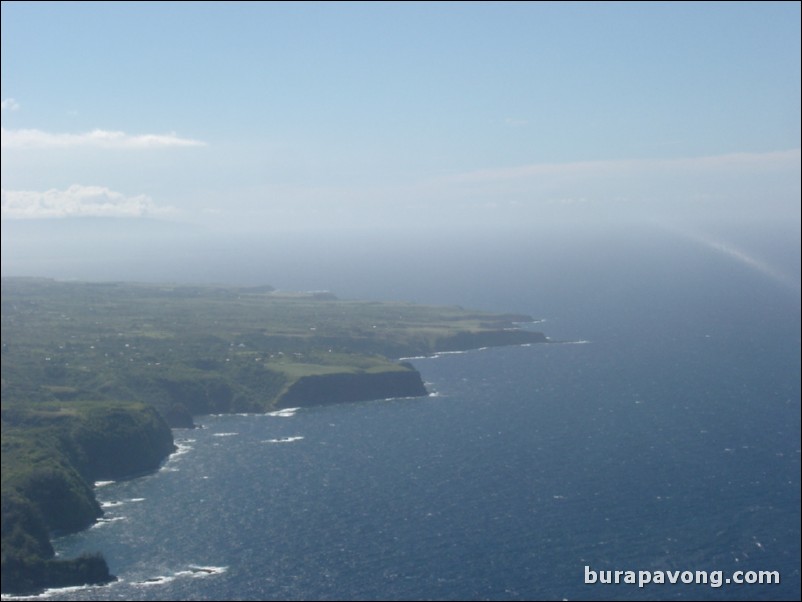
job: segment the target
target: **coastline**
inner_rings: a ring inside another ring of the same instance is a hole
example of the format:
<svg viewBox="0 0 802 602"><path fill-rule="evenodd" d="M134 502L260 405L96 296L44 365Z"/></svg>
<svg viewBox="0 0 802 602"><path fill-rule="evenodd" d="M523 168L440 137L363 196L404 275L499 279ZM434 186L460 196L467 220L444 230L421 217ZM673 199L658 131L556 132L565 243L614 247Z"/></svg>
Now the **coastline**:
<svg viewBox="0 0 802 602"><path fill-rule="evenodd" d="M528 316L467 311L456 307L417 306L413 304L341 301L332 295L274 294L271 288L245 289L112 283L64 283L43 279L3 279L3 593L29 594L48 588L105 583L114 579L100 554L68 560L55 559L50 536L86 529L103 516L93 483L131 478L157 469L175 450L171 428L192 428L196 415L233 413L266 413L325 404L429 395L419 372L408 362L389 359L549 341L542 333L521 329L520 324L535 322Z"/></svg>

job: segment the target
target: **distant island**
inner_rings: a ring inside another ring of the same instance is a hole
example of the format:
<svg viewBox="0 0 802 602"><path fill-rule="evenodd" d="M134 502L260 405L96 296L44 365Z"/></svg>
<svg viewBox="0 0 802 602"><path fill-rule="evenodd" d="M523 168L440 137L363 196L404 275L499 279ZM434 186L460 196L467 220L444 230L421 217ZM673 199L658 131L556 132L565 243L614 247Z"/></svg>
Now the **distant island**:
<svg viewBox="0 0 802 602"><path fill-rule="evenodd" d="M403 303L340 300L330 292L287 293L268 286L246 287L199 286L108 282L67 282L34 278L2 279L2 592L27 593L53 587L112 581L105 559L98 555L55 561L50 535L85 529L103 514L92 490L95 480L116 479L155 470L174 449L170 427L193 428L193 416L229 412L265 412L284 408L424 395L428 393L417 369L399 358L486 347L548 342L543 334L520 327L533 317Z"/></svg>

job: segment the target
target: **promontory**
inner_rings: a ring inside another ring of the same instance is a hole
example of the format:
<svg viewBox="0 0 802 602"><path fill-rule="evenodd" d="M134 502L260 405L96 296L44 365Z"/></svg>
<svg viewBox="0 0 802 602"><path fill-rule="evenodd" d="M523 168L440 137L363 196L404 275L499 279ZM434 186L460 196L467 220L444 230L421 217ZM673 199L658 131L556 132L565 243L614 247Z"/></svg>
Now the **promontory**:
<svg viewBox="0 0 802 602"><path fill-rule="evenodd" d="M269 287L70 282L33 278L2 279L2 592L29 593L48 587L104 582L113 579L103 558L98 555L55 561L49 536L85 528L102 515L91 485L95 480L121 478L156 469L173 449L170 427L193 427L193 415L231 412L265 412L280 408L427 395L421 376L411 364L396 359L484 347L547 342L546 336L521 325L533 322L531 316L470 311L457 306L437 307L407 303L340 300L329 292L285 293Z"/></svg>

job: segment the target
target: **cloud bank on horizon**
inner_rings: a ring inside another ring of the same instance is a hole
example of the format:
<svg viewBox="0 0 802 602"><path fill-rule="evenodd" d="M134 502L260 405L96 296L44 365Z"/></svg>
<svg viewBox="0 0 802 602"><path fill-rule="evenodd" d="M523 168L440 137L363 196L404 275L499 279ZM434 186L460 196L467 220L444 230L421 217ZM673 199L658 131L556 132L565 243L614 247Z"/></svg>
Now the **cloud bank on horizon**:
<svg viewBox="0 0 802 602"><path fill-rule="evenodd" d="M286 199L279 210L243 209L249 217L257 216L281 226L304 222L315 226L326 223L332 226L407 224L425 217L456 226L476 221L495 226L527 220L555 218L592 219L611 213L612 219L667 217L677 213L707 218L720 215L738 218L753 211L755 195L762 195L758 213L799 215L799 203L787 204L786 199L799 198L800 149L778 152L733 154L692 158L650 159L548 163L468 172L418 180L398 186L351 186L342 188L276 187L265 186L257 195L269 199ZM115 192L106 187L73 184L62 190L2 190L2 218L23 219L99 216L193 219L188 211L157 203L147 195ZM215 217L232 216L225 208L205 208L198 213ZM377 206L377 200L384 200L390 207ZM235 225L245 225L234 218Z"/></svg>

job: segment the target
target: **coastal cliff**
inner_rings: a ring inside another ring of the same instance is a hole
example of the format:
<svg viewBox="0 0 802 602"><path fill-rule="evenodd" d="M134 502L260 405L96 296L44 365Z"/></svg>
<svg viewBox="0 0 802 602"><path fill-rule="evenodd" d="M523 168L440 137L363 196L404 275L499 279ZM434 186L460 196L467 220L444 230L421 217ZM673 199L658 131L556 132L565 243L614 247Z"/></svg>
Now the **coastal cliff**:
<svg viewBox="0 0 802 602"><path fill-rule="evenodd" d="M419 372L406 363L401 370L390 370L381 372L339 373L305 376L299 379L283 394L278 399L274 406L279 409L298 406L302 407L358 401L363 401L396 397L415 397L424 396L428 394Z"/></svg>
<svg viewBox="0 0 802 602"><path fill-rule="evenodd" d="M2 475L2 586L4 592L33 592L43 588L106 582L114 579L100 555L87 555L71 560L55 560L48 534L73 532L87 527L103 514L94 496L92 484L96 479L118 479L156 469L174 448L170 429L155 409L143 403L84 406L69 409L47 406L32 410L15 406L3 409Z"/></svg>

